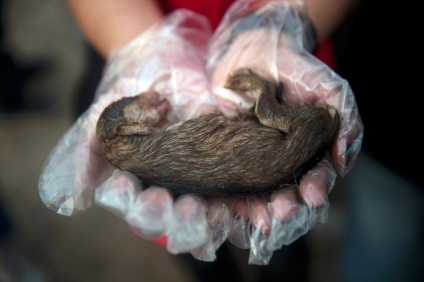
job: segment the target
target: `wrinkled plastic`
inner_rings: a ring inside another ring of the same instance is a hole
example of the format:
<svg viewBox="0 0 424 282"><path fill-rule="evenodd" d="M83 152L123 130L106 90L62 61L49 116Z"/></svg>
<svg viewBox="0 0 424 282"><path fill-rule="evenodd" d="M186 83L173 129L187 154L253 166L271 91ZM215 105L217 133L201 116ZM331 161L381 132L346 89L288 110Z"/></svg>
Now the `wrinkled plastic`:
<svg viewBox="0 0 424 282"><path fill-rule="evenodd" d="M226 240L241 248L250 249L249 264L268 265L274 251L291 243L306 233L319 221L325 222L329 205L328 194L334 185L338 173L344 176L351 168L361 147L363 128L352 92L348 83L305 50L303 1L244 1L238 0L231 6L217 30L213 35L204 17L185 10L176 11L135 39L109 59L94 102L61 139L48 157L39 181L39 194L45 205L60 214L70 216L85 210L94 203L107 209L124 219L135 232L144 238L151 239L167 236L167 249L171 254L190 252L198 260L211 261L216 259L216 251ZM99 148L95 136L96 122L103 109L112 102L125 96L133 96L150 89L155 90L170 101L172 109L168 116L170 124L189 119L216 109L229 116L248 109L254 104L256 97L251 93L236 93L224 88L225 80L230 72L240 67L249 67L270 80L285 82L284 103L297 104L328 103L336 107L342 117L341 129L337 137L337 141L327 156L313 169L306 173L299 184L275 192L269 197L206 199L194 194L183 195L175 199L171 192L162 187L144 187L141 181L132 174L114 169L106 160Z"/></svg>
<svg viewBox="0 0 424 282"><path fill-rule="evenodd" d="M147 188L132 174L114 169L105 158L98 145L95 134L96 123L103 109L111 103L125 96L133 96L148 90L154 90L169 101L172 107L167 117L171 124L189 119L216 109L215 99L210 93L204 72L205 54L211 31L206 18L185 10L176 12L142 34L116 53L108 60L102 80L97 90L94 102L59 141L46 161L39 182L39 193L44 204L61 215L71 216L85 210L95 203L108 209L124 219L139 235L149 239L167 237L167 250L172 253L189 252L205 244L211 233L207 218L205 200L197 195L184 195L177 199L166 189L158 187Z"/></svg>
<svg viewBox="0 0 424 282"><path fill-rule="evenodd" d="M303 28L308 25L301 22L307 19L303 1L289 1L237 1L229 10L211 41L206 71L221 112L229 116L250 109L256 101L256 93L235 93L224 87L227 76L236 69L247 66L269 80L284 83L283 99L286 104L300 105L325 103L334 106L341 116L341 125L335 143L322 161L302 177L299 185L274 192L269 199L249 198L246 204L249 210L250 230L250 251L249 264L266 264L270 261L273 251L291 243L306 233L319 221L326 222L329 205L328 194L334 186L338 172L342 177L350 171L361 148L363 135L363 126L352 91L347 81L342 78L306 50L311 49L310 42L306 42Z"/></svg>
<svg viewBox="0 0 424 282"><path fill-rule="evenodd" d="M208 84L204 75L204 55L211 32L206 19L187 11L179 11L161 23L150 29L131 42L110 58L105 69L103 78L96 92L95 100L90 107L65 134L55 147L44 166L39 182L39 193L44 204L61 214L69 216L85 210L92 205L94 190L111 175L113 168L105 158L98 145L95 134L97 120L104 108L114 101L126 96L133 96L148 90L155 90L163 97L167 98L172 105L172 109L168 116L171 123L189 119L212 110L215 106L215 100L208 90Z"/></svg>

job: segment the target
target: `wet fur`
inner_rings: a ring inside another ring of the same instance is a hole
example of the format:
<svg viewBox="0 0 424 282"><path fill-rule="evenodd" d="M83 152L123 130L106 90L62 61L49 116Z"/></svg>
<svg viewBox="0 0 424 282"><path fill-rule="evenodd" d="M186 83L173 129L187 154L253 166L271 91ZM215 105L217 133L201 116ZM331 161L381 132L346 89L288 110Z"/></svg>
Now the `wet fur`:
<svg viewBox="0 0 424 282"><path fill-rule="evenodd" d="M229 76L226 87L238 91L254 91L259 96L254 109L249 113L232 117L227 117L221 114L208 114L165 128L166 113L170 105L155 92L148 92L134 97L124 98L112 104L104 110L97 123L97 135L99 143L107 158L115 167L133 173L148 183L168 188L176 194L190 193L194 192L209 197L248 196L270 192L297 181L324 156L338 131L339 117L335 109L327 105L311 106L287 106L282 103L283 84L276 85L263 79L249 69L240 69Z"/></svg>

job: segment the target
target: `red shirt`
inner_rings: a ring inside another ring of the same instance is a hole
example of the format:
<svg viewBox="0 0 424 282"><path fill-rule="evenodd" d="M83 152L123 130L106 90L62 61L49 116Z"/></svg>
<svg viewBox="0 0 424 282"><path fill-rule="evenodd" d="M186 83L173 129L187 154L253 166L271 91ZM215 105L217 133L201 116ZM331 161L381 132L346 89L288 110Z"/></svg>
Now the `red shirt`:
<svg viewBox="0 0 424 282"><path fill-rule="evenodd" d="M162 8L165 13L171 12L177 9L184 8L205 16L209 19L210 24L213 30L215 30L229 6L235 1L233 0L158 0L159 4Z"/></svg>

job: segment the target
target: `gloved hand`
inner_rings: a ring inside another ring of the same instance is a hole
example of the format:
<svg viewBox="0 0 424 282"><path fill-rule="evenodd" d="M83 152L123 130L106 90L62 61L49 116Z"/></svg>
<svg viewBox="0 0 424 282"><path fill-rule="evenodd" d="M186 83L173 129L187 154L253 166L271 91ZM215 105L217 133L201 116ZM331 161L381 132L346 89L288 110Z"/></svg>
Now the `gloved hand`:
<svg viewBox="0 0 424 282"><path fill-rule="evenodd" d="M325 158L306 174L302 178L298 185L275 192L269 197L256 197L245 200L218 200L210 207L209 212L218 206L225 206L230 214L221 217L222 221L214 220L218 230L226 221L231 223L227 233L229 240L239 247L250 248L249 264L267 264L272 256L273 251L291 243L310 230L318 220L325 221L329 204L328 195L335 183L337 172L344 177L352 167L361 147L363 134L363 126L352 91L348 83L323 63L311 54L316 45L313 28L309 20L302 1L281 0L271 1L235 1L230 8L211 40L207 66L207 72L221 112L232 116L238 111L247 110L253 106L257 98L253 93L241 94L228 90L224 86L228 74L239 68L247 67L264 77L276 82L280 81L284 82L283 103L298 105L321 103L326 103L336 107L341 117L341 127L334 144ZM226 218L233 218L229 222Z"/></svg>
<svg viewBox="0 0 424 282"><path fill-rule="evenodd" d="M168 250L173 253L187 252L205 243L210 234L210 229L207 221L204 200L195 195L185 195L174 201L173 195L166 189L158 187L146 189L134 175L126 172L115 170L109 163L100 149L95 135L97 120L104 109L111 103L125 96L133 96L148 90L154 90L169 101L172 108L167 117L170 124L189 119L216 109L216 103L208 88L208 83L204 74L205 54L211 31L206 19L188 11L178 11L143 33L108 59L103 78L96 92L95 100L88 110L79 118L58 143L45 163L39 182L39 193L45 205L62 215L70 216L85 210L94 202L111 210L126 220L133 230L139 230L144 238L156 238L167 236Z"/></svg>
<svg viewBox="0 0 424 282"><path fill-rule="evenodd" d="M290 57L293 61L309 56L302 48L302 32L297 25L286 27L284 17L274 19L286 28L283 33L267 28L267 24L275 25L272 21L260 25L259 33L239 32L240 28L234 28L239 19L249 19L248 12L254 10L260 6L243 6L248 2L236 1L212 41L208 63L209 81L205 78L203 61L210 32L204 18L185 11L176 12L129 44L110 59L93 105L73 126L58 143L47 161L40 179L39 189L41 198L46 205L63 215L72 215L89 207L93 201L111 210L126 220L133 230L145 238L167 237L167 250L172 253L190 252L198 259L209 261L216 259L215 252L226 239L242 248L251 248L250 264L267 264L273 251L303 235L327 209L327 190L333 186L336 175L330 158L324 160L306 175L298 187L292 187L274 193L270 198L258 197L247 200L243 198L205 200L195 195L185 195L175 200L166 188L154 187L145 189L137 178L130 173L114 170L105 159L97 144L95 137L95 125L102 110L112 102L124 96L132 96L149 89L155 90L168 99L173 109L168 117L171 123L192 118L217 108L225 114L234 114L236 110L251 107L256 97L242 97L223 88L228 72L241 66L250 67L266 77L282 80L292 95L286 95L285 99L290 103L330 101L330 94L336 90L333 100L343 117L349 117L342 123L351 125L338 138L352 144L352 164L359 150L362 137L362 126L357 111L353 95L345 82L311 56L304 60L307 67L302 74L312 74L312 67L318 68L330 86L336 85L332 91L318 91L317 81L294 76L285 68L290 66ZM286 51L293 56L287 56L287 65L283 56L270 58L274 51L284 55ZM211 82L215 96L209 94L209 82ZM345 108L339 106L343 101L352 103ZM228 31L240 33L228 37ZM262 42L267 42L267 50L263 50ZM263 62L256 60L259 54L263 56ZM270 32L275 34L271 41L268 37ZM256 55L254 46L262 51ZM345 172L350 168L346 161ZM338 91L343 85L347 90ZM236 43L251 43L245 46ZM302 84L304 79L311 84ZM298 197L298 188L303 199ZM252 27L241 25L242 29ZM353 124L359 128L352 129Z"/></svg>

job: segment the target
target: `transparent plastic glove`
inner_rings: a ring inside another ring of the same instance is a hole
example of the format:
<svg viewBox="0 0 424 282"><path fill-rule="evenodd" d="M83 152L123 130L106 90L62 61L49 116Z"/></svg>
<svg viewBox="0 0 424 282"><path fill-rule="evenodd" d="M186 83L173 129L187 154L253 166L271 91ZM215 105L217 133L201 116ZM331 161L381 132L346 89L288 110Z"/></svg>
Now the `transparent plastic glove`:
<svg viewBox="0 0 424 282"><path fill-rule="evenodd" d="M244 202L249 213L248 218L242 218L246 224L229 227L234 234L245 234L244 230L249 224L253 227L249 229L251 255L248 263L257 264L267 264L272 256L272 252L292 242L310 230L318 220L325 221L329 204L328 195L335 183L337 172L342 176L346 175L353 165L362 143L363 127L352 90L347 82L309 52L314 49L314 40L312 27L308 20L303 1L269 1L239 0L231 6L214 35L211 41L207 66L207 71L220 110L228 116L252 107L256 100L255 93L237 93L229 90L224 87L227 76L236 69L247 67L271 81L284 83L284 103L296 105L326 103L336 107L341 117L341 127L334 143L326 157L315 167L305 174L298 185L274 193L268 198L259 197L250 199ZM233 230L240 227L240 233Z"/></svg>
<svg viewBox="0 0 424 282"><path fill-rule="evenodd" d="M166 235L168 243L167 248L171 253L188 252L206 243L211 233L207 219L207 208L205 200L195 195L184 195L174 201L173 195L166 189L158 187L147 188L132 174L114 169L105 158L99 147L95 133L97 120L106 106L125 96L133 96L148 90L154 90L170 102L171 109L167 116L170 125L217 109L214 97L210 94L204 72L206 46L211 34L209 24L205 18L185 10L180 10L170 15L162 21L143 33L116 53L109 59L93 103L60 140L45 163L39 182L39 194L45 205L60 214L70 216L88 209L94 202L110 210L120 216L135 230L145 238L158 238Z"/></svg>
<svg viewBox="0 0 424 282"><path fill-rule="evenodd" d="M196 258L203 261L212 261L216 260L216 252L223 243L227 240L228 234L230 230L230 207L232 204L232 202L228 200L224 200L215 198L207 199L207 211L208 209L207 217L211 232L208 237L206 243L195 249L190 252Z"/></svg>

